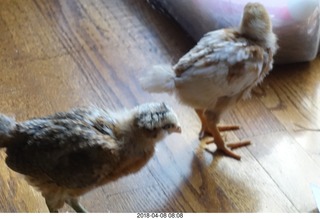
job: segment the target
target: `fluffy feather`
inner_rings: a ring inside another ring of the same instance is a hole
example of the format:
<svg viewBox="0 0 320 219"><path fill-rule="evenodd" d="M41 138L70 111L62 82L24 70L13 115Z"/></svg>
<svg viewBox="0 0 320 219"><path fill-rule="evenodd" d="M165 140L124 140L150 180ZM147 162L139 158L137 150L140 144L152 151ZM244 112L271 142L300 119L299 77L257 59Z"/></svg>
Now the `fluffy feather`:
<svg viewBox="0 0 320 219"><path fill-rule="evenodd" d="M158 65L154 66L153 66L149 73L144 77L140 78L140 84L141 82L143 88L148 91L151 92L159 93L164 92L172 93L174 91L175 87L175 81L174 83L175 73L170 65Z"/></svg>

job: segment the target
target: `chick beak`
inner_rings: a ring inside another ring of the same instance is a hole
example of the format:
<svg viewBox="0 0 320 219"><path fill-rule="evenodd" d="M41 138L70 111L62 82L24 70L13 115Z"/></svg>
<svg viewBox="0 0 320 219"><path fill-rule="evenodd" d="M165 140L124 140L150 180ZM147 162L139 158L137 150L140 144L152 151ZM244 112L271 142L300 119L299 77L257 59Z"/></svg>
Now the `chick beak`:
<svg viewBox="0 0 320 219"><path fill-rule="evenodd" d="M174 128L173 132L180 133L182 132L181 128L182 127L178 126Z"/></svg>

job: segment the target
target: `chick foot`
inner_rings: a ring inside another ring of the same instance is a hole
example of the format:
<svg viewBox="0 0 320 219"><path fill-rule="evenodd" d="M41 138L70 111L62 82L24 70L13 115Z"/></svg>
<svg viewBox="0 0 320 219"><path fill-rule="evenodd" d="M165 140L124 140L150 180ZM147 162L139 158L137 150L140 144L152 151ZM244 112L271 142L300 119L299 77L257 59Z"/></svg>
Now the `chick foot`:
<svg viewBox="0 0 320 219"><path fill-rule="evenodd" d="M218 126L218 131L220 132L231 131L238 130L241 128L237 125L225 125L221 126ZM249 141L244 141L240 142L228 143L227 146L228 147L232 149L235 149L241 147L250 145L252 143ZM207 142L207 144L214 143L214 140L212 141Z"/></svg>
<svg viewBox="0 0 320 219"><path fill-rule="evenodd" d="M213 141L206 142L207 145L213 143L217 144L217 150L221 151L228 156L229 156L238 160L242 159L241 158L241 157L230 150L231 149L235 149L241 147L246 146L251 144L250 141L239 142L235 143L230 143L226 145L220 134L220 132L238 130L240 127L236 125L229 125L219 126L213 125L211 122L211 127L209 127L209 125L205 116L204 117L204 112L205 111L196 109L197 110L195 110L201 122L201 129L199 135L199 140L201 140L208 136L214 137ZM212 152L207 148L205 149L210 152Z"/></svg>
<svg viewBox="0 0 320 219"><path fill-rule="evenodd" d="M225 144L225 143L221 136L219 131L226 131L238 129L240 128L237 126L228 126L220 127L214 126L210 128L209 128L211 136L215 139L214 140L206 142L207 145L213 143L215 143L217 147L217 150L219 150L223 152L226 155L235 159L240 160L241 158L242 157L238 155L232 151L230 150L249 145L252 143L250 141L246 141L233 143ZM207 151L212 152L207 147L206 149Z"/></svg>

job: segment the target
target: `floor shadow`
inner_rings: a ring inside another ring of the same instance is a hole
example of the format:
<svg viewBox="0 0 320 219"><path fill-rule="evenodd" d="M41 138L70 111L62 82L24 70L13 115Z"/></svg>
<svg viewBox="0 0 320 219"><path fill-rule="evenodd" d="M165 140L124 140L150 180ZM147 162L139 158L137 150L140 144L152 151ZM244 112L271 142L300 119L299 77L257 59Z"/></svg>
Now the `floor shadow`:
<svg viewBox="0 0 320 219"><path fill-rule="evenodd" d="M242 165L236 161L230 160L226 161L222 155L218 153L212 154L208 153L199 145L195 150L189 167L191 170L189 175L184 175L182 180L170 197L179 203L177 205L182 212L194 212L219 213L223 212L227 213L244 212L256 212L259 205L259 199L256 195L257 193L256 188L251 187L240 177L230 177L230 172L225 169L224 165L229 162L236 166L238 164ZM165 207L156 210L162 211L168 209Z"/></svg>

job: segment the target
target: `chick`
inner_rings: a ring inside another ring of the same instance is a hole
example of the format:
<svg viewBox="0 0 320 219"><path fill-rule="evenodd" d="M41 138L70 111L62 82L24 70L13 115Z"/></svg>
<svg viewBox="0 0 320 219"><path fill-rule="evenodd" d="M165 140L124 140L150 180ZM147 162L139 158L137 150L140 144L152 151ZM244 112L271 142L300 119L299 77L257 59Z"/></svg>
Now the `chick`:
<svg viewBox="0 0 320 219"><path fill-rule="evenodd" d="M268 13L262 4L258 3L248 3L244 8L242 20L238 28L221 29L207 33L198 43L173 66L165 65L158 65L153 67L152 70L140 79L141 84L144 89L150 92L163 92L174 93L181 102L194 108L201 121L202 127L199 136L200 140L207 134L211 135L214 139L217 149L222 151L227 155L236 159L242 158L228 148L234 148L250 144L249 141L230 144L226 145L219 132L220 131L232 130L240 128L237 126L232 126L218 127L217 125L220 121L221 116L229 109L235 105L239 100L250 96L252 88L259 84L273 67L273 58L278 48L276 35L272 32L272 25Z"/></svg>
<svg viewBox="0 0 320 219"><path fill-rule="evenodd" d="M46 117L33 119L20 123L11 118L0 114L0 147L6 148L6 164L13 170L24 175L29 184L37 188L42 194L50 212L57 212L66 202L77 212L86 212L85 208L79 203L79 197L90 190L126 175L139 171L153 155L156 143L169 134L175 132L180 133L181 129L175 112L164 103L147 103L132 109L115 112L96 108L75 109L68 112L62 112Z"/></svg>

